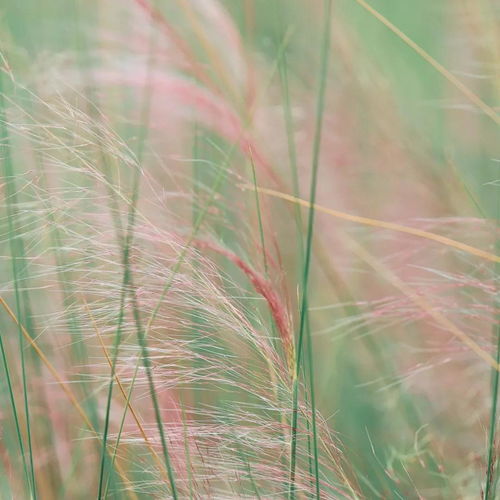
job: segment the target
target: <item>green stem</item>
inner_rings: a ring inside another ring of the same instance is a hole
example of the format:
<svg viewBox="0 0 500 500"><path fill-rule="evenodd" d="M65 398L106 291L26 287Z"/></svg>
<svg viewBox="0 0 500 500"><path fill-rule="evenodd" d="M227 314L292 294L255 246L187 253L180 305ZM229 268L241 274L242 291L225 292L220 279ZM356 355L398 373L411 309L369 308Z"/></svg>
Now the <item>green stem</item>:
<svg viewBox="0 0 500 500"><path fill-rule="evenodd" d="M3 342L1 347L11 404L14 416L16 430L26 478L30 488L32 498L37 499L31 432L30 417L24 348L24 340L21 326L22 316L20 289L19 283L20 273L18 266L18 258L24 259L22 248L22 241L17 233L14 219L16 215L16 190L9 140L9 136L6 125L5 105L3 93L3 78L0 72L0 119L1 125L0 142L1 152L3 149L4 165L4 174L6 181L6 200L9 238L17 317L19 318L18 327L24 406L30 465L30 474L28 472L18 412L17 411Z"/></svg>
<svg viewBox="0 0 500 500"><path fill-rule="evenodd" d="M325 95L328 67L328 59L330 44L331 10L332 0L324 0L324 17L325 21L321 55L320 82L317 102L315 132L313 150L312 170L310 190L310 206L308 219L302 288L300 312L300 322L298 335L295 374L293 385L292 417L289 498L294 499L296 487L295 482L297 446L298 401L299 385L299 378L305 333L308 338L306 343L312 347L311 332L307 327L308 293L315 212L314 207L316 196L318 173L325 99ZM314 467L315 471L315 490L316 498L320 498L319 467L314 399L314 387L311 385L311 404L313 435ZM307 349L307 361L310 365L309 372L312 373L312 349Z"/></svg>
<svg viewBox="0 0 500 500"><path fill-rule="evenodd" d="M488 442L488 455L486 481L484 496L484 500L494 500L496 493L495 489L496 481L496 469L497 457L495 453L495 442L497 422L499 383L499 369L492 369L492 404L491 409ZM493 340L496 347L496 363L500 365L500 319L495 312L493 326ZM496 227L498 231L500 217L500 197L497 196L496 219ZM495 296L494 307L496 310L500 305L500 301L499 297ZM495 276L498 276L500 267L497 263L494 267ZM495 245L498 253L500 250L500 242L497 238Z"/></svg>

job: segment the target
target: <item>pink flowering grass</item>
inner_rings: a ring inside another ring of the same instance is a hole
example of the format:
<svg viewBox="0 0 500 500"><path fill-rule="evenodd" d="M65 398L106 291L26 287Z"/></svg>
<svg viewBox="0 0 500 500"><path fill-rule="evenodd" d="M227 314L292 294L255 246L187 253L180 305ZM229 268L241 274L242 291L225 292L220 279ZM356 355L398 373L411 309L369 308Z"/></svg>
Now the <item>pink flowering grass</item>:
<svg viewBox="0 0 500 500"><path fill-rule="evenodd" d="M0 498L30 499L309 499L495 499L498 495L499 304L498 299L498 110L495 82L498 13L491 2L369 2L364 0L318 1L131 0L102 2L8 1L0 12Z"/></svg>

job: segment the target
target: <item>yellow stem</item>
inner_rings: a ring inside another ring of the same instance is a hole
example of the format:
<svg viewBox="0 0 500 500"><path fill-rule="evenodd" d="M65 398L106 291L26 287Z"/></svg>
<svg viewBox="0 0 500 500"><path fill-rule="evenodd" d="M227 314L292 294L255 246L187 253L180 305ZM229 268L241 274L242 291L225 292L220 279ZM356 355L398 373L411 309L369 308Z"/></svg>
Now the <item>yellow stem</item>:
<svg viewBox="0 0 500 500"><path fill-rule="evenodd" d="M154 449L146 433L138 415L131 403L125 390L117 373L115 372L114 376L115 380L137 426L142 437L152 454L160 468L165 480L168 480L167 472L163 463ZM112 368L112 361L105 345L94 318L86 301L83 299L85 308L91 319L94 330L95 331L104 354L110 368Z"/></svg>
<svg viewBox="0 0 500 500"><path fill-rule="evenodd" d="M421 47L398 28L379 12L364 0L354 0L363 8L383 24L427 62L466 97L473 104L482 111L498 125L500 122L500 117L493 108L486 103L440 63L436 60Z"/></svg>
<svg viewBox="0 0 500 500"><path fill-rule="evenodd" d="M408 234L433 241L457 249L493 262L500 263L500 257L494 254L438 234L399 224L350 214L328 208L314 203L315 210L337 218L364 225L386 229ZM255 188L252 184L242 184L238 185L243 189L253 190L257 189L258 192L264 194L306 207L311 207L311 203L303 199L274 190L260 187Z"/></svg>
<svg viewBox="0 0 500 500"><path fill-rule="evenodd" d="M20 324L16 316L4 299L0 295L0 303L14 322L20 327L24 337L42 361L82 418L85 424L94 434L100 441L100 437L83 409L66 382L62 378L32 337L28 333L23 325ZM120 476L126 485L131 488L131 484L126 475L125 472L119 463L116 464L117 470ZM129 488L128 494L132 499L137 500L137 495Z"/></svg>

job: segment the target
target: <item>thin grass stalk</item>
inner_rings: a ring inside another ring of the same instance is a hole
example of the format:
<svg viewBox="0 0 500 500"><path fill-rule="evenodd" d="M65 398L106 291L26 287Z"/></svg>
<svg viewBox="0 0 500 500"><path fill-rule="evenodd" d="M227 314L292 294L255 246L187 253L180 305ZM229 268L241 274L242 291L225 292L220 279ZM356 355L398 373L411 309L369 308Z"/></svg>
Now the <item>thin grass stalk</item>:
<svg viewBox="0 0 500 500"><path fill-rule="evenodd" d="M66 320L68 330L77 340L71 343L74 359L88 359L87 352L85 346L83 334L77 318L73 311L75 302L72 298L75 294L68 272L68 266L60 250L62 247L62 242L54 213L54 208L51 202L51 198L47 197L44 201L50 233L51 247L56 264L56 273L59 287L62 293L62 297L64 309L63 313ZM84 385L84 391L85 399L91 403L86 405L91 413L91 418L94 424L97 425L97 414L95 400L92 394L88 392ZM40 180L40 186L45 190L48 186L46 173L38 154L35 151L35 157L36 165ZM52 138L60 145L65 147L65 149L70 149L57 136L52 134ZM34 116L29 112L25 110L27 117L35 121ZM31 100L36 96L32 93L28 92L30 99L30 105L32 105ZM86 369L84 363L82 369Z"/></svg>
<svg viewBox="0 0 500 500"><path fill-rule="evenodd" d="M500 255L495 254L444 236L435 233L404 225L371 218L351 214L331 209L322 205L315 203L314 210L341 219L359 224L408 234L417 237L429 240L469 254L494 263L500 263ZM258 187L259 192L274 197L309 208L313 205L308 201L276 190L260 187ZM240 184L239 188L253 190L254 186L250 184Z"/></svg>
<svg viewBox="0 0 500 500"><path fill-rule="evenodd" d="M10 371L7 359L6 351L3 340L2 335L0 335L0 349L1 353L2 361L4 367L10 402L14 419L16 432L16 436L19 444L20 453L22 458L24 472L26 479L27 483L30 484L30 479L28 474L25 456L23 440L21 434L20 427L19 418L15 401Z"/></svg>
<svg viewBox="0 0 500 500"><path fill-rule="evenodd" d="M39 467L38 480L42 486L45 482L45 476L49 476L48 480L55 490L57 484L61 482L61 468L57 454L54 454L53 461L48 462L46 466ZM49 413L49 403L47 397L46 391L42 390L39 395L43 413L45 416L45 426L41 425L42 429L38 433L46 437L48 446L54 448L56 445L56 438L53 426L48 417ZM24 316L23 320L27 330L32 338L35 336L36 329L31 307L28 287L24 286L22 292L22 300L24 307ZM36 168L40 174L40 182L43 184L45 180L41 157L38 151L34 150L34 160ZM36 41L31 30L26 30L26 40L29 53L36 54ZM35 369L37 377L42 377L41 365L41 361L38 356L34 356ZM28 100L27 105L30 111L33 109L32 95L28 92ZM45 467L50 468L50 474L45 473ZM42 497L44 494L43 489L39 487ZM52 214L49 209L48 217L51 218ZM24 260L25 258L23 244L22 248ZM43 12L43 6L41 6L40 13ZM27 275L23 277L27 280ZM65 315L67 309L65 306ZM36 82L32 84L36 86ZM59 268L57 271L59 276ZM45 202L50 204L50 201ZM53 250L56 251L56 246Z"/></svg>
<svg viewBox="0 0 500 500"><path fill-rule="evenodd" d="M95 91L95 87L91 72L85 70L84 62L89 62L89 49L87 45L86 40L83 36L79 36L80 31L78 23L79 19L79 12L77 0L73 0L72 4L76 46L78 53L78 64L81 76L85 89L88 94L86 105L88 114L92 117L93 122L98 123L99 119L98 100ZM114 228L118 242L122 242L123 233L121 221L119 214L119 206L112 188L113 182L113 177L111 168L107 157L104 152L99 134L96 130L96 134L99 158L107 181L106 186L108 191ZM102 456L106 451L106 443L101 448L100 473L99 472L98 495L99 495L102 487L101 476L102 465L106 458ZM107 425L105 420L104 425L102 443L107 442ZM85 384L84 391L87 391ZM92 401L96 401L93 396ZM113 479L112 474L109 478ZM95 425L98 426L97 420Z"/></svg>
<svg viewBox="0 0 500 500"><path fill-rule="evenodd" d="M281 90L283 95L283 110L286 132L290 172L291 172L292 186L294 197L300 197L300 192L297 163L297 154L294 135L295 131L291 109L291 103L288 76L287 47L284 47L278 56L278 66ZM294 209L300 268L302 268L304 256L303 222L300 208L297 204ZM311 439L310 426L309 420L306 420L306 428L308 447L309 477L313 478L313 463ZM311 391L312 383L312 377L306 377L304 372L304 379L309 380L309 391ZM309 316L306 318L306 327L309 331L310 327ZM305 394L305 403L307 408L309 403L307 392ZM278 13L279 20L283 17ZM306 337L311 334L306 332ZM304 312L308 316L308 310Z"/></svg>
<svg viewBox="0 0 500 500"><path fill-rule="evenodd" d="M43 204L47 207L47 216L49 231L49 237L52 243L52 247L56 263L56 273L59 286L63 293L64 315L68 314L72 316L70 303L66 289L66 279L62 279L62 275L65 274L64 265L59 263L63 261L59 253L60 240L58 235L58 231L51 204L50 199L43 200ZM47 441L51 447L56 447L56 442L55 429L53 425L49 420L49 403L46 392L43 389L40 394L44 415L46 415L46 425L44 429L41 429L41 434L47 436ZM25 307L25 315L24 320L26 327L32 338L35 336L36 330L31 309L30 300L27 287L23 287L24 295L23 300ZM34 151L34 159L36 168L39 175L39 180L41 188L45 190L48 186L41 156L38 151ZM51 479L53 488L56 484L61 483L61 465L56 454L54 454L52 465L55 463L55 467L51 467ZM38 356L34 356L35 369L37 377L43 377L41 361ZM31 111L33 108L32 95L28 92L28 106ZM38 477L45 475L43 467ZM78 338L83 338L81 334Z"/></svg>
<svg viewBox="0 0 500 500"><path fill-rule="evenodd" d="M383 24L430 65L457 89L473 104L498 125L500 125L500 115L490 106L485 102L476 94L472 91L444 66L435 59L378 11L364 0L353 0L358 4L375 18Z"/></svg>
<svg viewBox="0 0 500 500"><path fill-rule="evenodd" d="M32 338L4 299L0 295L0 304L5 310L9 316L21 330L24 337L28 344L35 352L42 362L46 367L78 413L81 417L85 425L100 442L100 437L92 423L70 388L68 384L64 380L38 345L36 341ZM117 463L117 470L122 480L127 486L131 485L121 465ZM133 500L137 500L137 496L133 491L129 491L128 496Z"/></svg>
<svg viewBox="0 0 500 500"><path fill-rule="evenodd" d="M437 234L400 225L376 220L363 217L354 216L340 212L315 204L315 210L320 211L329 215L351 221L372 226L385 228L410 234L430 240L438 242L450 247L458 249L492 262L500 262L500 257L496 255ZM500 364L496 362L495 358L486 351L440 312L434 311L430 304L424 299L416 295L402 282L400 282L401 288L405 290L405 294L409 296L423 310L433 317L439 324L458 338L482 359L496 370L500 370ZM258 188L260 192L295 203L308 207L314 206L305 200L299 199L289 195L265 188ZM245 189L253 189L252 185L240 185Z"/></svg>
<svg viewBox="0 0 500 500"><path fill-rule="evenodd" d="M494 500L496 493L496 488L498 464L498 458L496 450L496 437L498 405L498 401L500 376L499 370L492 368L491 383L491 406L488 439L488 450L487 459L486 480L484 494L484 500ZM496 362L500 367L500 318L497 312L494 317L492 332L493 343L496 347L496 351L495 358ZM497 196L496 217L495 224L497 231L500 226L500 197ZM498 310L500 306L500 299L497 291L494 302L494 310ZM500 265L495 262L494 269L494 274L497 280L500 272ZM500 250L500 241L497 236L495 243L497 254Z"/></svg>
<svg viewBox="0 0 500 500"><path fill-rule="evenodd" d="M259 196L258 190L255 190L255 202L258 220L259 235L262 249L262 254L264 270L267 277L268 274L268 267L267 256L262 218ZM258 185L257 180L257 176L254 162L252 156L250 156L250 160L252 172L252 179L255 188Z"/></svg>
<svg viewBox="0 0 500 500"><path fill-rule="evenodd" d="M141 171L139 166L143 155L144 145L146 137L151 105L150 84L153 67L153 58L152 54L155 47L153 40L155 30L151 26L151 32L148 63L148 69L144 91L142 111L139 125L143 127L138 141L137 160L138 164L134 173L132 189L132 198L128 208L127 227L122 252L123 279L121 288L117 332L115 338L115 343L113 349L113 356L111 368L111 375L106 406L106 410L104 436L107 438L107 434L109 429L109 421L114 378L115 378L116 367L122 336L123 324L125 313L125 307L127 295L134 292L128 288L131 283L132 275L130 265L130 257L133 240L133 232L135 224L136 210L140 186ZM103 484L105 459L106 454L103 448L99 484L99 498L101 498ZM106 486L104 498L106 498L109 482L108 480ZM123 427L124 426L120 426L120 433L117 439L118 444ZM112 465L116 455L117 445L113 454ZM103 447L105 448L107 439L103 439ZM126 413L124 413L124 420Z"/></svg>
<svg viewBox="0 0 500 500"><path fill-rule="evenodd" d="M305 251L300 314L300 324L298 334L295 373L293 384L292 421L291 430L292 434L291 439L290 474L289 499L295 498L295 477L297 446L298 403L299 389L299 375L301 366L304 334L310 336L310 331L306 328L308 304L308 290L314 228L315 204L317 184L323 120L330 44L331 18L332 0L324 0L324 16L325 20L321 52L320 80L317 104L311 180L310 193L310 201L311 205L309 210ZM316 498L320 498L319 466L316 422L314 400L314 388L311 384L311 403L315 482L315 490ZM308 349L308 363L312 366L312 351ZM307 343L311 343L308 338Z"/></svg>
<svg viewBox="0 0 500 500"><path fill-rule="evenodd" d="M181 398L180 404L182 415L183 430L184 440L184 451L186 459L186 468L188 477L189 487L189 496L190 500L194 499L193 488L193 475L191 455L188 432L186 423L187 419L184 404Z"/></svg>
<svg viewBox="0 0 500 500"><path fill-rule="evenodd" d="M260 241L262 250L262 257L265 275L268 280L269 278L267 255L264 231L260 201L258 192L256 189L255 203L255 207L256 207ZM257 175L255 165L252 157L250 154L250 160L252 171L252 180L255 189L258 185L257 180ZM273 318L271 313L270 313L272 333L273 340L276 336L276 323ZM269 366L270 372L270 376L274 379L274 372L271 365ZM289 368L291 367L290 360L288 360L288 364ZM275 381L273 380L273 387ZM278 395L275 393L276 397Z"/></svg>
<svg viewBox="0 0 500 500"><path fill-rule="evenodd" d="M21 295L21 288L24 281L22 276L23 270L18 268L18 260L21 260L26 266L24 247L21 237L18 233L15 222L17 201L15 180L13 171L7 167L11 162L11 158L6 158L7 198L8 226L9 240L11 255L11 264L14 283L14 290L16 309L18 317L23 317L23 305L26 306ZM25 349L24 341L21 330L18 328L18 335L21 370L21 377L24 408L26 423L26 430L30 467L30 485L32 497L37 499L37 490L35 476L35 468L34 463L30 412L28 392L29 392L27 376ZM9 147L8 141L6 145L8 151Z"/></svg>
<svg viewBox="0 0 500 500"><path fill-rule="evenodd" d="M499 370L492 368L491 397L491 407L489 428L488 437L488 450L486 476L486 481L484 493L484 500L494 500L496 493L497 468L498 456L496 452L496 434L498 406L499 382ZM500 319L497 314L494 324L493 331L493 337L495 344L496 353L495 358L497 364L500 365ZM499 266L495 264L495 273L498 277ZM498 299L496 299L496 309L500 305Z"/></svg>
<svg viewBox="0 0 500 500"><path fill-rule="evenodd" d="M143 327L136 295L134 292L132 296L133 310L133 315L144 368L145 368L151 397L153 402L155 416L161 442L165 463L167 470L173 499L178 500L178 494L168 448L157 395L154 382L150 357L146 339L145 331ZM133 289L133 283L131 278L130 281L131 289Z"/></svg>
<svg viewBox="0 0 500 500"><path fill-rule="evenodd" d="M299 184L296 146L294 137L295 131L291 109L291 103L288 76L287 47L285 45L282 50L278 52L278 69L281 89L283 96L283 112L286 130L289 164L291 174L293 193L295 197L300 198L300 188ZM302 215L298 206L295 211L297 230L297 236L299 240L299 249L301 262L303 258L304 247L302 228Z"/></svg>
<svg viewBox="0 0 500 500"><path fill-rule="evenodd" d="M236 439L236 449L240 459L244 462L249 480L252 488L253 493L258 500L262 500L258 490L257 484L256 484L251 470L251 466L248 459L247 455L242 452L241 447Z"/></svg>
<svg viewBox="0 0 500 500"><path fill-rule="evenodd" d="M108 181L107 185L110 203L110 209L118 241L121 247L124 272L119 310L119 315L114 347L114 357L112 371L116 365L116 360L119 349L126 297L128 288L133 295L132 277L129 262L129 256L135 218L135 207L138 197L140 170L138 165L134 178L132 200L129 205L128 220L125 236L119 213L119 206L116 192L112 187L113 183L112 172L101 144L99 143L99 152L105 175ZM110 380L103 433L98 492L98 500L102 499L104 471L107 457L106 445L109 428L109 419L112 393L114 377L112 373ZM80 58L80 67L83 79L87 79L87 88L95 101L98 97L93 93L94 86L89 72L85 72ZM96 105L89 105L88 109L93 118L97 118L98 111ZM83 53L87 54L86 43L78 38ZM75 1L74 8L75 21L78 17L78 10ZM149 99L145 101L144 108L149 114ZM170 464L167 455L166 464L168 469ZM137 307L137 302L133 301L133 307ZM112 469L108 480L112 480ZM142 154L141 140L139 148ZM175 486L171 485L174 493L175 493ZM146 91L150 87L146 85Z"/></svg>
<svg viewBox="0 0 500 500"><path fill-rule="evenodd" d="M260 198L257 188L258 183L256 169L251 154L250 159L252 170L252 177L254 188L256 189L255 204L258 220L259 234L261 243L263 264L266 278L269 279L268 265L266 245L262 217ZM279 402L279 389L277 384L276 375L272 362L266 357L266 361L268 365L270 379L275 400ZM282 337L282 345L290 375L293 377L292 359L294 350L292 337L291 344L288 349L284 343ZM272 344L277 348L277 324L271 310L269 312L270 322L271 326ZM282 428L282 432L280 432L280 438L286 443L286 415L281 411L280 416ZM253 487L257 496L259 495L252 476L250 476ZM285 466L286 457L282 455L279 461ZM251 474L250 464L248 464L248 473Z"/></svg>
<svg viewBox="0 0 500 500"><path fill-rule="evenodd" d="M19 281L18 252L20 253L19 257L23 259L22 243L16 229L15 221L17 197L8 132L6 126L5 102L3 95L3 75L0 73L0 125L1 129L0 138L0 146L4 153L4 174L6 181L6 201L9 239L16 308L18 317L21 317L21 301ZM31 497L37 499L35 473L32 443L27 379L23 335L19 327L19 344L24 407L26 423L26 428L30 466L28 470L22 436L19 416L15 404L9 371L4 348L2 343L2 354L4 358L4 363L16 428L24 470L29 486Z"/></svg>
<svg viewBox="0 0 500 500"><path fill-rule="evenodd" d="M234 143L224 159L211 188L211 194L204 207L197 216L194 226L175 264L172 269L172 273L169 279L163 288L159 298L147 324L146 332L150 331L151 326L155 320L162 302L169 290L175 277L179 271L185 260L188 252L198 233L204 220L214 201L219 188L226 176L226 172L230 158L234 152L236 147Z"/></svg>
<svg viewBox="0 0 500 500"><path fill-rule="evenodd" d="M191 210L191 227L195 227L197 218L199 214L199 205L201 201L200 191L203 182L199 162L201 158L201 139L202 127L196 122L194 123L193 132L192 157L191 174L193 198ZM200 404L202 392L195 382L192 389L192 399L195 412ZM193 306L191 317L191 327L193 331L198 331L200 326L201 320L198 314L198 308ZM196 355L192 362L195 372L201 366L202 360ZM193 274L198 273L198 257L193 254L192 262L193 270Z"/></svg>
<svg viewBox="0 0 500 500"><path fill-rule="evenodd" d="M146 371L158 429L160 436L165 464L172 494L174 500L178 498L177 488L175 482L175 477L170 458L154 383L152 375L151 364L141 321L138 301L136 295L129 261L132 241L141 172L138 165L134 178L132 200L129 206L128 219L128 225L123 250L123 262L124 272L122 293L123 299L120 305L120 317L123 322L125 299L128 293L131 299L135 326L144 365ZM144 90L143 103L140 123L143 127L138 142L137 160L140 165L142 159L151 107L151 97L150 86L154 65L154 59L153 55L156 45L155 41L156 37L152 22L150 40L149 40L147 80ZM114 375L121 338L121 334L116 340L108 400L108 405L106 417L109 423L109 412ZM123 427L121 424L117 443L118 445ZM124 412L124 419L128 406L128 400ZM102 480L100 482L100 492L102 492ZM101 480L103 476L101 467Z"/></svg>
<svg viewBox="0 0 500 500"><path fill-rule="evenodd" d="M130 262L129 263L131 249L135 207L137 202L139 187L140 170L137 168L134 174L134 180L133 197L131 205L129 209L129 218L122 256L122 264L124 269L122 285L120 295L120 300L119 311L113 349L113 354L110 378L107 397L102 444L102 448L99 478L98 499L102 498L104 483L104 477L107 453L106 449L109 426L111 404L116 367L123 330L123 325L125 314L125 304L131 279Z"/></svg>
<svg viewBox="0 0 500 500"><path fill-rule="evenodd" d="M138 310L134 310L134 319L136 326L141 328L137 330L138 340L141 351L137 361L131 383L129 387L124 413L123 420L130 402L137 377L142 357L144 367L146 371L150 393L153 401L156 422L160 435L165 462L167 464L167 472L171 467L159 406L153 379L151 363L149 359L149 349L147 343L147 335L154 321L165 296L168 292L187 255L188 250L196 236L215 198L218 188L223 180L229 158L235 148L234 144L221 167L213 184L210 197L205 206L196 218L192 232L172 269L172 274L163 289L159 299L148 321L144 330L142 330L142 325ZM175 484L172 471L169 475L169 480L171 477L171 484ZM176 498L177 490L173 491L174 498Z"/></svg>
<svg viewBox="0 0 500 500"><path fill-rule="evenodd" d="M164 466L153 447L153 446L149 439L141 422L138 414L132 405L123 385L115 369L115 380L124 399L126 404L126 408L129 409L144 441L145 442L154 458L162 470ZM95 331L107 362L110 368L112 368L113 362L109 354L92 314L88 305L84 300L85 307L91 319ZM113 467L116 459L118 450L127 412L123 412L121 421L111 461L111 467ZM110 482L108 478L104 492L104 499L107 498Z"/></svg>

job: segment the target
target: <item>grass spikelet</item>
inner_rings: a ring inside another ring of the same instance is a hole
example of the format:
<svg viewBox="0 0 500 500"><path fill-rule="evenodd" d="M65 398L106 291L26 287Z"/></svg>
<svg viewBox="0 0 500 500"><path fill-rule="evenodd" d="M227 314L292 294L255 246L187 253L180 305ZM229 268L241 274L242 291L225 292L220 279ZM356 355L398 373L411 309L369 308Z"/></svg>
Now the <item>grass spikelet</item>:
<svg viewBox="0 0 500 500"><path fill-rule="evenodd" d="M290 320L287 310L270 283L266 279L253 269L242 259L235 254L210 242L202 241L194 241L195 246L201 250L205 249L209 249L225 257L235 264L248 278L252 284L256 292L262 296L266 301L273 318L276 327L280 335L287 364L290 373L293 379L295 371L295 354L294 341L292 336Z"/></svg>

